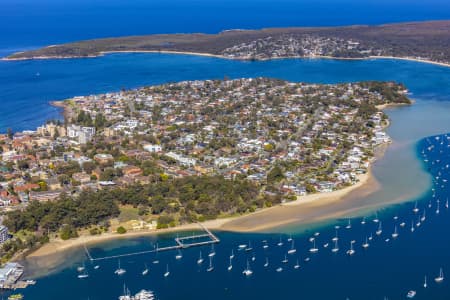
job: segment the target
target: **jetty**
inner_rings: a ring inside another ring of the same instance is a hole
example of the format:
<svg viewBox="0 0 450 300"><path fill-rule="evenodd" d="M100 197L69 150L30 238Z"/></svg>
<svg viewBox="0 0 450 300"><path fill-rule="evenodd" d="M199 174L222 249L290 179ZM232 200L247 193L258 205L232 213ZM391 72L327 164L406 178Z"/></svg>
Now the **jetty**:
<svg viewBox="0 0 450 300"><path fill-rule="evenodd" d="M176 250L187 249L187 248L204 246L206 245L219 243L220 239L213 233L201 223L198 223L200 227L204 232L200 234L193 234L189 236L181 237L174 238L175 244L170 246L160 247L157 246L153 249L146 250L115 255L100 257L93 257L88 248L84 244L84 249L87 257L92 262L96 261L112 259L118 259L124 257L149 254L158 252Z"/></svg>

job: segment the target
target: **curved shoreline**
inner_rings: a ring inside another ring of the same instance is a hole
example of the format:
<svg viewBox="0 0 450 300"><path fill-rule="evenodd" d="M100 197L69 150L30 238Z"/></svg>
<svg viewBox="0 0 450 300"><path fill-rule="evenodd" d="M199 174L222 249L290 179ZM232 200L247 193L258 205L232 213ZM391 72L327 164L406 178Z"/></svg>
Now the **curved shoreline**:
<svg viewBox="0 0 450 300"><path fill-rule="evenodd" d="M290 219L276 220L269 222L257 222L251 225L243 224L237 225L233 222L244 220L253 219L260 219L260 216L275 213L279 218L284 212L279 213L279 209L284 210L285 207L301 207L311 211L315 210L319 207L325 206L332 202L346 201L347 195L357 193L360 197L375 191L380 188L370 169L367 173L358 175L358 182L350 186L334 191L326 193L318 193L304 196L300 196L297 200L273 206L274 207L264 208L249 214L223 218L202 222L202 225L212 230L225 231L242 233L247 232L256 232L289 224L300 220L297 219ZM197 223L190 223L166 229L152 230L142 230L130 231L124 234L119 234L110 232L99 235L82 235L75 239L71 239L64 241L58 239L53 240L34 251L26 256L32 258L43 257L88 245L92 245L119 239L128 239L138 237L201 229ZM330 218L341 212L335 212L332 214L327 214L320 217L325 219Z"/></svg>
<svg viewBox="0 0 450 300"><path fill-rule="evenodd" d="M294 223L313 223L321 220L333 218L348 213L348 210L338 210L330 212L317 211L319 208L323 208L331 203L346 202L350 201L356 197L363 197L376 191L381 187L373 175L372 170L373 163L383 157L385 150L390 143L379 145L376 149L375 155L366 173L357 175L358 181L352 185L331 192L310 194L311 195L298 196L296 201L283 203L266 208L260 209L252 213L206 221L201 224L212 230L235 232L258 232L280 227ZM64 241L57 239L52 240L48 243L28 254L27 257L33 258L44 257L89 245L97 244L118 239L123 239L191 230L198 230L199 226L195 223L190 223L171 228L155 230L143 230L129 231L124 234L118 234L114 232L110 232L92 236L87 234L81 235L77 238ZM292 217L286 218L286 207L291 207L300 208L306 217ZM377 107L380 111L388 107L400 107L405 106L402 104L378 105ZM65 107L59 102L54 101L50 104L60 107ZM391 126L389 121L384 128Z"/></svg>
<svg viewBox="0 0 450 300"><path fill-rule="evenodd" d="M97 58L110 54L131 53L150 53L163 54L186 55L210 57L240 61L253 61L248 58L234 58L218 54L205 53L199 52L171 51L165 50L126 50L124 51L102 51L95 55L83 56L40 56L25 58L10 58L6 57L0 58L1 61L15 61L38 60L74 59ZM361 60L382 59L399 60L410 61L441 66L446 67L450 67L450 63L439 62L425 59L410 57L382 56L372 56L357 58L325 56L315 56L311 57L305 56L292 56L288 57L274 57L255 60L258 61L265 61L285 59L320 59L343 60Z"/></svg>

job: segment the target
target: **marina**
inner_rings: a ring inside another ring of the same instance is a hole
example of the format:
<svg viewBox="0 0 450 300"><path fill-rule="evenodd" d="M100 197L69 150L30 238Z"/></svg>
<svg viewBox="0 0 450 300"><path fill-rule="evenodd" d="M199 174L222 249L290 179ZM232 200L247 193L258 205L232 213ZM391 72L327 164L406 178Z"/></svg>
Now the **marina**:
<svg viewBox="0 0 450 300"><path fill-rule="evenodd" d="M91 262L97 261L115 259L119 259L121 258L154 253L168 251L185 249L193 247L199 247L207 245L213 245L220 242L219 238L210 231L210 230L200 223L198 223L201 229L207 233L203 234L193 234L189 236L183 237L176 237L174 240L177 244L172 246L160 247L156 246L155 249L141 251L121 254L101 257L93 257L85 244L83 247L86 255ZM208 238L207 241L196 242L195 240L201 239ZM177 259L181 259L183 256L177 256Z"/></svg>

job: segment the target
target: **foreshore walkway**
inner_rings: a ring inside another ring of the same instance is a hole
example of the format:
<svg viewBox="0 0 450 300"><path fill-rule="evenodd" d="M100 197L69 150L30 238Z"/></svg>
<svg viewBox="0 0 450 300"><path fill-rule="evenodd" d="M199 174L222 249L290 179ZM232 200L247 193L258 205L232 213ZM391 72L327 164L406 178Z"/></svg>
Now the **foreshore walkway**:
<svg viewBox="0 0 450 300"><path fill-rule="evenodd" d="M178 237L174 239L176 244L172 246L160 247L156 246L154 249L128 253L108 256L102 257L93 257L85 244L84 249L87 256L91 261L96 261L112 259L116 259L124 257L154 253L164 251L177 250L189 248L194 247L204 246L205 245L219 243L221 240L202 224L198 223L201 229L207 233L201 234L188 236L184 237ZM190 241L204 238L209 238L209 240L198 242L188 242Z"/></svg>

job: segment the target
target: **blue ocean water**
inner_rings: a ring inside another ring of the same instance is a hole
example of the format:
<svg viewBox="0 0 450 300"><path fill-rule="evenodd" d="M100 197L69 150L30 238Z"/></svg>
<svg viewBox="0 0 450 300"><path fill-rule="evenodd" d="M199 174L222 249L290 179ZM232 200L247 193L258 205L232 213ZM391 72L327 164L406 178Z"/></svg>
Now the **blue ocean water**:
<svg viewBox="0 0 450 300"><path fill-rule="evenodd" d="M0 61L0 97L2 105L0 112L0 132L5 132L9 126L16 130L33 129L44 123L47 119L61 117L59 110L48 105L48 101L63 99L74 96L105 92L176 81L200 79L221 79L227 76L231 78L263 76L281 78L285 80L329 83L368 80L394 80L405 83L416 97L437 100L449 100L450 86L449 68L413 62L389 60L349 61L329 60L293 59L255 62L234 61L215 58L184 55L160 54L112 54L103 57L84 59L18 61Z"/></svg>
<svg viewBox="0 0 450 300"><path fill-rule="evenodd" d="M395 22L446 19L450 19L450 2L443 0L430 0L426 1L414 0L368 0L364 1L350 0L281 0L275 1L263 0L133 0L124 2L120 0L70 0L66 1L50 0L1 0L0 5L0 55L34 47L76 40L103 37L156 33L197 32L215 33L225 29L242 28L251 29L269 27L298 26L320 26L366 24L378 24Z"/></svg>

